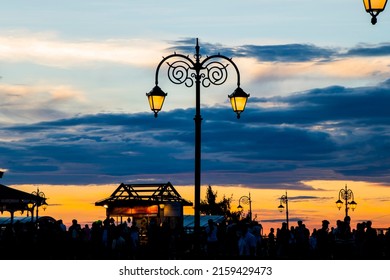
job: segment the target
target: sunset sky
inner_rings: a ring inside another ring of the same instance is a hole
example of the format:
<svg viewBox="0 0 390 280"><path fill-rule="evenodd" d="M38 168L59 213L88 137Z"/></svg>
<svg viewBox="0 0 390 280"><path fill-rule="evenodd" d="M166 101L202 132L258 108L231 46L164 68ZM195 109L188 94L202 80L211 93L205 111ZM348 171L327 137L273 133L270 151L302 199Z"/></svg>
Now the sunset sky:
<svg viewBox="0 0 390 280"><path fill-rule="evenodd" d="M319 227L325 217L333 224L344 215L335 206L339 191L346 185L353 190L358 207L351 214L353 223L370 219L375 227L390 227L390 40L387 36L390 24L390 10L380 14L376 26L372 25L361 1L344 0L312 1L305 0L193 1L112 1L94 0L82 1L16 0L2 3L0 14L0 170L6 171L0 183L21 190L32 192L38 187L49 197L49 206L45 213L68 223L75 217L84 222L104 218L104 209L94 206L94 202L110 195L120 183L172 183L186 199L193 200L194 168L194 124L195 88L171 83L164 68L160 71L159 85L168 95L158 118L154 118L144 94L154 87L155 70L162 58L175 52L194 57L195 38L199 38L201 57L219 53L232 58L240 70L242 88L251 95L239 121L232 111L227 96L233 92L237 81L235 72L231 71L225 84L201 89L202 118L202 199L209 184L218 192L218 197L232 196L235 208L241 195L252 195L254 216L267 228L281 223L286 216L277 210L280 196L288 192L291 224L302 218L309 228Z"/></svg>

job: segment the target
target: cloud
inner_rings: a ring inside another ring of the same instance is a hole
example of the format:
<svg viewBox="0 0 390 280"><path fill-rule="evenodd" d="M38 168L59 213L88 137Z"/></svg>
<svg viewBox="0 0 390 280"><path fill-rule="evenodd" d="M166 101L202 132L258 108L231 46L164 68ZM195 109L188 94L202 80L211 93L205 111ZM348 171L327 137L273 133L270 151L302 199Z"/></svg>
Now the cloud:
<svg viewBox="0 0 390 280"><path fill-rule="evenodd" d="M260 61L269 62L281 62L285 63L296 62L307 62L312 61L323 62L335 60L347 57L377 57L388 56L390 53L390 43L384 43L372 45L366 44L361 44L350 48L328 47L322 47L311 44L292 44L244 45L233 47L228 47L218 43L200 42L200 53L206 55L211 55L220 53L229 57L238 57L255 58ZM196 41L191 38L186 38L174 41L168 41L172 46L167 50L187 53L194 53Z"/></svg>
<svg viewBox="0 0 390 280"><path fill-rule="evenodd" d="M69 117L74 114L73 110L83 104L86 106L86 100L84 96L84 93L70 86L62 85L12 85L2 84L0 87L0 94L2 97L0 104L0 119L4 122L11 122L24 123L55 119Z"/></svg>
<svg viewBox="0 0 390 280"><path fill-rule="evenodd" d="M386 56L390 55L390 43L383 43L378 45L360 44L360 45L353 48L352 48L345 53L346 56L364 56L369 57L382 56Z"/></svg>
<svg viewBox="0 0 390 280"><path fill-rule="evenodd" d="M381 44L369 46L360 45L348 48L318 46L311 44L288 44L224 46L217 43L201 42L200 51L202 58L219 53L232 58L239 68L241 73L242 84L246 89L249 83L250 92L259 96L288 95L294 91L298 92L310 89L314 87L324 87L337 83L354 87L381 81L389 77L390 58L387 54L390 44ZM194 47L195 43L194 38L168 42L173 45L167 51L192 55L195 51Z"/></svg>
<svg viewBox="0 0 390 280"><path fill-rule="evenodd" d="M260 188L295 189L314 189L301 182L312 180L347 179L389 183L390 157L389 123L390 113L387 109L390 99L390 82L386 81L376 86L349 88L338 86L315 89L283 97L261 98L250 98L247 109L240 120L236 119L229 107L207 107L203 109L202 140L202 181L208 184L242 185ZM193 184L193 143L194 139L193 108L161 112L156 120L151 113L82 115L75 117L26 125L3 125L0 133L1 167L10 170L6 177L13 183L70 183L74 184L107 183L117 183L121 181L136 181L147 178L151 180L172 181L179 185ZM263 102L284 103L283 107L260 107Z"/></svg>
<svg viewBox="0 0 390 280"><path fill-rule="evenodd" d="M228 57L247 57L255 58L260 61L271 62L296 62L319 61L324 61L329 60L338 55L339 50L334 48L325 48L307 44L295 44L273 45L245 45L234 47L226 47L220 44L214 44L206 42L201 42L201 53L205 55L211 55L220 53ZM195 47L195 40L191 39L183 39L171 42L170 43L175 45L168 49L172 51L177 51L185 53L190 53L195 52L194 45Z"/></svg>
<svg viewBox="0 0 390 280"><path fill-rule="evenodd" d="M19 62L31 62L40 65L63 68L74 66L80 67L103 62L108 63L138 65L147 65L153 55L162 48L161 44L145 40L140 41L135 39L129 40L124 39L90 40L68 41L62 39L51 33L42 33L20 32L0 33L0 60L14 63Z"/></svg>
<svg viewBox="0 0 390 280"><path fill-rule="evenodd" d="M285 94L265 96L257 92L252 92L247 107L239 121L227 104L215 105L204 104L202 111L202 180L205 184L240 185L262 188L293 189L314 189L301 182L313 180L354 179L389 183L390 154L389 125L390 79L372 86L346 86L334 85L309 87L309 77L324 79L329 76L362 77L369 80L371 75L377 77L386 76L388 60L383 58L387 48L386 44L366 47L360 46L346 50L319 47L305 44L293 44L269 46L246 45L228 48L219 44L201 43L205 55L213 54L218 50L225 55L237 57L242 62L251 60L242 68L252 70L251 86L257 90L256 83L261 79L265 80L273 75L277 81L295 80L309 89L292 92L290 86ZM176 109L164 110L156 120L151 113L136 113L132 114L114 113L111 107L105 107L106 113L102 113L98 110L79 110L91 103L91 94L65 83L53 85L39 83L30 85L0 84L2 99L0 106L0 167L8 170L7 179L14 183L82 184L148 180L172 181L181 185L193 185L194 155L194 108ZM77 62L94 62L99 61L121 63L119 57L127 52L108 58L103 52L123 48L123 41L81 42L71 43L41 35L30 38L2 38L5 50L2 59L28 60L55 65L62 60L67 60L70 65ZM179 50L188 53L194 53L194 40L184 39L178 42L167 42L164 46L167 51ZM21 46L22 42L38 46L31 55ZM51 49L47 51L40 50L41 43ZM136 42L138 47L143 47L145 42ZM376 70L375 63L379 63L381 71ZM372 59L376 52L379 62ZM266 63L253 64L257 59ZM53 54L58 50L58 60ZM365 65L363 61L373 61ZM262 73L270 73L263 78Z"/></svg>

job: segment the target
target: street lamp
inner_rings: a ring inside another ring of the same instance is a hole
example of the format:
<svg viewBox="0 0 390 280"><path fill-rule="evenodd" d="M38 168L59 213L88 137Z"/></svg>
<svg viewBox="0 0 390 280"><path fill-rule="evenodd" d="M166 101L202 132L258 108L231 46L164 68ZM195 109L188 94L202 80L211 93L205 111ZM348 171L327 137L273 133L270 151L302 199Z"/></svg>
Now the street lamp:
<svg viewBox="0 0 390 280"><path fill-rule="evenodd" d="M343 202L341 199L345 200L345 215L347 218L348 214L349 207L354 211L355 207L356 209L357 204L354 200L354 195L352 190L347 188L347 186L346 184L344 189L340 189L339 194L338 200L336 201L336 205L338 208L340 210L343 204ZM347 201L352 200L349 202Z"/></svg>
<svg viewBox="0 0 390 280"><path fill-rule="evenodd" d="M240 74L238 68L234 62L229 58L220 54L208 56L201 61L200 49L197 38L195 48L196 52L194 56L195 61L188 56L175 53L163 58L158 65L155 74L155 86L150 92L146 94L151 109L156 117L158 113L162 108L164 100L167 95L158 85L158 77L160 68L165 61L169 67L167 73L170 81L175 84L184 84L188 87L192 87L195 83L196 105L196 114L194 118L195 124L195 186L194 205L195 217L194 221L195 247L199 246L200 226L200 201L201 179L201 124L202 118L200 112L200 89L201 85L206 88L211 85L220 85L224 84L228 77L227 65L222 64L221 60L226 60L233 66L236 71L237 77L237 89L229 96L233 111L237 114L237 118L240 118L240 114L244 111L249 94L245 93L240 87Z"/></svg>
<svg viewBox="0 0 390 280"><path fill-rule="evenodd" d="M239 200L239 204L237 208L241 209L240 210L244 207L241 206L241 201L244 204L249 204L249 217L251 222L252 220L252 202L251 197L249 192L249 196L241 196Z"/></svg>
<svg viewBox="0 0 390 280"><path fill-rule="evenodd" d="M44 193L38 190L40 189L37 186L37 190L32 192L32 194L36 196L37 198L35 205L30 204L32 203L31 202L29 203L28 208L34 209L32 208L35 206L36 208L36 222L38 222L38 210L41 205L44 210L45 211L48 205L46 202L46 198ZM33 220L33 216L32 214L32 218ZM32 213L34 212L32 211L31 211Z"/></svg>
<svg viewBox="0 0 390 280"><path fill-rule="evenodd" d="M33 218L34 216L33 212L34 204L32 201L29 201L27 204L28 211L27 214L30 210L31 214L31 222L33 222ZM28 214L27 215L28 217Z"/></svg>
<svg viewBox="0 0 390 280"><path fill-rule="evenodd" d="M282 205L285 204L286 206L286 219L287 229L289 229L289 220L288 205L288 201L287 190L284 196L283 194L279 199L280 199L280 205L278 207L279 211L282 212L283 212L283 211L285 207Z"/></svg>
<svg viewBox="0 0 390 280"><path fill-rule="evenodd" d="M372 16L371 21L371 22L374 26L377 22L377 18L378 14L384 10L387 3L387 0L363 0L364 5L367 13L368 13Z"/></svg>

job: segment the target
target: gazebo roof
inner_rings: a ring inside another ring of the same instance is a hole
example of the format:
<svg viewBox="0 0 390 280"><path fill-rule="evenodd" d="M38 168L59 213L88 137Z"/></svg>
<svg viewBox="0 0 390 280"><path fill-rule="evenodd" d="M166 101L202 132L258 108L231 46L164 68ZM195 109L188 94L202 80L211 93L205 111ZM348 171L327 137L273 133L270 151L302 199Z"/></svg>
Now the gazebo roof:
<svg viewBox="0 0 390 280"><path fill-rule="evenodd" d="M5 186L5 185L0 184L0 210L12 211L27 210L27 204L31 202L41 204L45 202L46 198L41 197L25 192Z"/></svg>
<svg viewBox="0 0 390 280"><path fill-rule="evenodd" d="M192 203L182 198L170 182L166 183L156 184L127 184L121 183L117 189L111 194L111 196L102 200L95 202L95 206L104 206L106 205L110 207L130 207L146 205L156 205L161 203L174 202L180 202L184 206L192 206Z"/></svg>

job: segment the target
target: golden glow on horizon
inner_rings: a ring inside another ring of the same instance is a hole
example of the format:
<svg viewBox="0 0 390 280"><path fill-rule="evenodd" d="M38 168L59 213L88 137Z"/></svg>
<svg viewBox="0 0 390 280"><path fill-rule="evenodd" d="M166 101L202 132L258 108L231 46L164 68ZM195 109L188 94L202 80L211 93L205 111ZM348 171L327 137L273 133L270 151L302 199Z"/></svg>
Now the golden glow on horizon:
<svg viewBox="0 0 390 280"><path fill-rule="evenodd" d="M296 219L302 219L309 229L320 228L322 219L328 219L333 227L338 219L344 219L344 205L339 211L335 204L340 189L344 188L345 184L353 191L357 205L355 211L349 211L354 228L359 221L372 220L375 228L386 228L390 226L390 186L373 183L353 181L328 181L314 180L302 182L311 189L299 190L287 189L289 200L289 214L290 226L296 226ZM119 184L109 185L13 185L9 187L28 192L35 191L37 187L45 193L49 205L45 211L39 209L39 215L46 215L63 220L66 225L70 225L72 219L76 218L80 224L91 223L105 218L105 208L94 206L95 202L110 196ZM285 194L286 189L255 189L247 187L212 186L213 190L217 192L217 200L222 199L224 195L228 198L232 197L231 209L236 212L240 196L251 194L253 217L263 225L264 233L268 233L270 227L278 228L285 219L285 212L280 213L278 209L280 196ZM182 197L193 202L194 193L193 186L174 186ZM185 207L184 214L189 215L193 214L193 207ZM206 185L202 185L201 200L205 199ZM245 214L249 209L249 205L242 205ZM4 212L1 216L9 216L9 212Z"/></svg>
<svg viewBox="0 0 390 280"><path fill-rule="evenodd" d="M72 219L77 219L80 224L91 223L97 220L105 220L105 208L95 206L95 202L110 196L114 190L119 186L117 185L11 185L10 187L30 193L38 187L40 191L44 192L47 199L48 206L46 210L39 208L39 216L51 216L56 219L62 219L65 224L69 226L71 223ZM5 212L2 216L8 215L10 214Z"/></svg>

